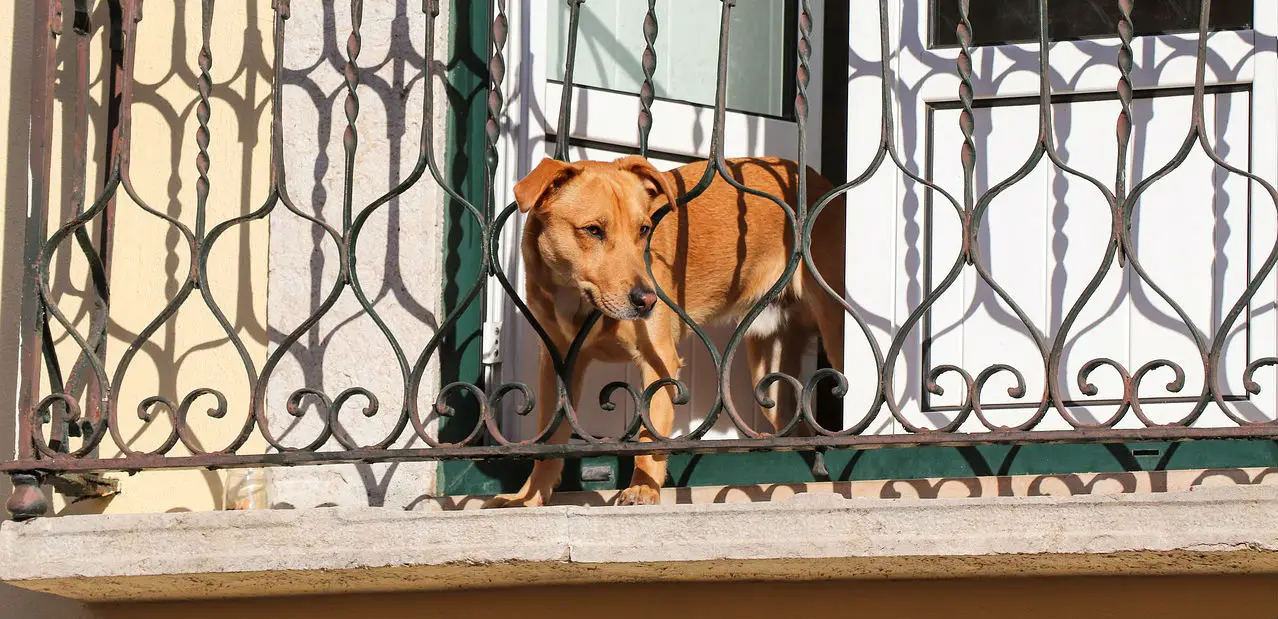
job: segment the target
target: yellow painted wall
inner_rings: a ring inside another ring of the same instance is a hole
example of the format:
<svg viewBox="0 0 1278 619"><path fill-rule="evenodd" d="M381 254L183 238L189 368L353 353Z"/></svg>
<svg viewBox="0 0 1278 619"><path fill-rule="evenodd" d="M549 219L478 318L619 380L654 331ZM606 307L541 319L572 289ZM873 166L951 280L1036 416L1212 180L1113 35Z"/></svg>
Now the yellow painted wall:
<svg viewBox="0 0 1278 619"><path fill-rule="evenodd" d="M131 180L138 197L148 206L195 227L197 58L201 44L199 0L148 1L138 33ZM214 41L211 166L207 227L261 207L268 187L271 10L268 2L218 2L212 37ZM227 396L230 413L220 421L204 414L214 401L206 396L193 407L190 420L202 448L222 449L243 426L249 393L249 380L230 341L196 291L142 345L120 389L119 429L130 450L156 450L172 428L160 406L151 408L157 419L147 424L137 417L138 403L157 394L178 402L196 387L217 386ZM13 85L0 99L0 142L6 146L0 192L5 198L3 273L4 294L0 304L4 356L0 360L0 384L17 385L17 332L23 261L22 236L28 191L26 159L31 59L25 55L43 25L30 2L0 2L0 23L15 36L0 48L0 83ZM112 307L106 371L113 374L130 344L178 293L192 258L191 250L175 227L146 212L121 189L117 195L116 243L111 276ZM235 228L219 241L209 260L210 289L259 368L266 354L265 304L267 224L261 221ZM145 473L123 480L123 492L112 500L67 505L55 498L58 513L208 510L222 507L224 474L204 471ZM73 213L71 150L73 129L73 37L69 28L60 41L56 95L50 232ZM102 139L106 114L106 4L97 2L90 52L89 185L100 186L104 170ZM52 260L57 306L83 334L88 334L87 263L67 241ZM80 350L59 326L53 331L65 372ZM0 425L6 458L11 455L13 423L7 418ZM0 410L16 411L16 393L0 388ZM103 442L103 456L118 454L109 438ZM244 449L263 450L259 439ZM188 453L180 444L171 454Z"/></svg>

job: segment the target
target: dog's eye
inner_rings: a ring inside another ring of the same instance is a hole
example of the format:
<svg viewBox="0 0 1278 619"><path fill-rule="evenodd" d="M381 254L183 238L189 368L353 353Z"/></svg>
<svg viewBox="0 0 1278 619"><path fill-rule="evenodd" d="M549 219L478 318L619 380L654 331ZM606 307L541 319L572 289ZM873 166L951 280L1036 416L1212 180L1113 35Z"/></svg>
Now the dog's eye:
<svg viewBox="0 0 1278 619"><path fill-rule="evenodd" d="M646 224L640 227L639 234L640 238L644 238L648 236L649 232L651 231L651 227Z"/></svg>
<svg viewBox="0 0 1278 619"><path fill-rule="evenodd" d="M592 236L598 239L602 240L604 237L604 231L600 226L596 225L586 226L586 227L582 229Z"/></svg>

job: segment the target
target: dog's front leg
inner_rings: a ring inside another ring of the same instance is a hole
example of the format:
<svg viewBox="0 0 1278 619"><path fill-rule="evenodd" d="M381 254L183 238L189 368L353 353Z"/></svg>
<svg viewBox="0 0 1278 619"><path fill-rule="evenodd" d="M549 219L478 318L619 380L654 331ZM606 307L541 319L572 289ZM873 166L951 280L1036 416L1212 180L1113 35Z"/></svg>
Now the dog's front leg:
<svg viewBox="0 0 1278 619"><path fill-rule="evenodd" d="M618 505L660 504L660 489L667 475L668 455L637 456L630 486L622 491L618 499ZM673 343L663 350L647 350L639 362L644 386L650 385L663 377L677 378L680 362ZM673 387L666 387L654 394L649 409L649 417L655 429L664 436L669 436L674 426L674 410L671 398ZM638 436L641 442L653 441L654 437L645 427Z"/></svg>
<svg viewBox="0 0 1278 619"><path fill-rule="evenodd" d="M483 508L501 507L541 506L547 503L553 491L559 482L564 464L563 459L535 460L532 473L518 493L497 495L484 503ZM537 392L538 432L546 428L553 418L558 404L558 382L553 362L544 350L540 356L539 373L539 388ZM547 443L567 443L573 429L565 418L560 423ZM580 377L583 372L579 368L569 386L571 397L575 398L580 389ZM577 364L584 367L583 362Z"/></svg>

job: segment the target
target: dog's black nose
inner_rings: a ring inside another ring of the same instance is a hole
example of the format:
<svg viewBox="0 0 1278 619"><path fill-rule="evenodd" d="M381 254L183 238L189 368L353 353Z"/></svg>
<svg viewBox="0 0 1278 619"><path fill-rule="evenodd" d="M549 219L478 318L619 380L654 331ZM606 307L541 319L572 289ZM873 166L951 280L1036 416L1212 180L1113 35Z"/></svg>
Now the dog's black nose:
<svg viewBox="0 0 1278 619"><path fill-rule="evenodd" d="M653 309L657 300L655 292L644 287L636 286L630 293L630 300L634 308L644 315Z"/></svg>

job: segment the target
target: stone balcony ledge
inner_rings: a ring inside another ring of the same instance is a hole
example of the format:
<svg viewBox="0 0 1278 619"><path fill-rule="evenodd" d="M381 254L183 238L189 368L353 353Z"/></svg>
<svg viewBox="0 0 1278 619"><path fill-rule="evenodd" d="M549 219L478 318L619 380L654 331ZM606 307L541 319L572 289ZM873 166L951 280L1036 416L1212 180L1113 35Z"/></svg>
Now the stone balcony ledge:
<svg viewBox="0 0 1278 619"><path fill-rule="evenodd" d="M1278 486L1199 487L1187 492L1053 497L1003 497L925 500L848 498L832 493L809 493L774 502L614 507L559 506L491 511L409 511L381 508L347 508L127 515L70 516L0 524L0 579L18 586L82 600L146 600L439 589L563 583L866 578L916 578L1035 575L1278 573Z"/></svg>

